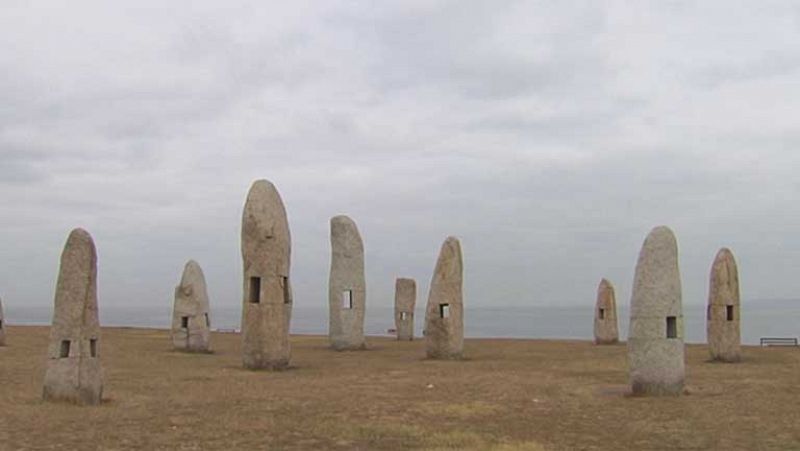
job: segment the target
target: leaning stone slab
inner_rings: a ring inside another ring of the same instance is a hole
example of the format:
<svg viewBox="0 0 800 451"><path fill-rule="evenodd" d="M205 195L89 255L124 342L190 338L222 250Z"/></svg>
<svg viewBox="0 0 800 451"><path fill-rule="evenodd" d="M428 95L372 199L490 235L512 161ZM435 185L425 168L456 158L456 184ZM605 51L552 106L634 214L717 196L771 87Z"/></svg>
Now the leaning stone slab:
<svg viewBox="0 0 800 451"><path fill-rule="evenodd" d="M5 331L6 326L4 317L3 312L2 304L2 300L0 298L0 346L5 346L6 344Z"/></svg>
<svg viewBox="0 0 800 451"><path fill-rule="evenodd" d="M594 338L595 344L616 344L619 340L617 314L614 287L608 280L602 279L598 287L597 294L594 323Z"/></svg>
<svg viewBox="0 0 800 451"><path fill-rule="evenodd" d="M290 362L289 330L292 306L292 295L290 277L291 238L284 204L274 185L266 180L257 180L250 189L244 208L242 220L241 247L243 262L243 282L242 337L244 367L251 369L269 369L278 370L287 368Z"/></svg>
<svg viewBox="0 0 800 451"><path fill-rule="evenodd" d="M331 347L336 350L359 350L365 348L364 325L366 294L364 267L364 245L355 222L347 216L341 215L332 218L330 222L331 230L331 263L329 281L329 336Z"/></svg>
<svg viewBox="0 0 800 451"><path fill-rule="evenodd" d="M628 356L631 387L634 395L679 395L683 392L685 371L684 352L684 330L682 310L681 283L678 264L678 253L676 240L670 228L661 226L653 229L647 237L642 247L636 267L631 303L630 330L628 340Z"/></svg>
<svg viewBox="0 0 800 451"><path fill-rule="evenodd" d="M723 248L717 253L710 272L709 294L707 310L707 338L711 359L724 362L737 362L741 360L740 315L740 297L737 265L732 252L728 248Z"/></svg>
<svg viewBox="0 0 800 451"><path fill-rule="evenodd" d="M426 309L425 328L426 354L429 359L459 359L463 357L463 266L461 246L459 240L454 237L448 237L442 245L436 266L433 275Z"/></svg>
<svg viewBox="0 0 800 451"><path fill-rule="evenodd" d="M191 352L210 352L210 321L209 300L203 271L197 262L190 260L185 265L180 283L175 289L175 294L172 324L172 338L174 349Z"/></svg>
<svg viewBox="0 0 800 451"><path fill-rule="evenodd" d="M397 278L395 289L395 326L397 333L397 339L405 341L413 341L414 337L414 314L416 298L416 283L414 279L406 278Z"/></svg>
<svg viewBox="0 0 800 451"><path fill-rule="evenodd" d="M54 303L54 311L50 335L43 391L43 399L50 401L65 401L74 403L95 405L101 402L103 390L103 373L99 356L100 327L98 317L97 288L97 258L95 246L89 233L81 229L75 229L70 233L62 253Z"/></svg>

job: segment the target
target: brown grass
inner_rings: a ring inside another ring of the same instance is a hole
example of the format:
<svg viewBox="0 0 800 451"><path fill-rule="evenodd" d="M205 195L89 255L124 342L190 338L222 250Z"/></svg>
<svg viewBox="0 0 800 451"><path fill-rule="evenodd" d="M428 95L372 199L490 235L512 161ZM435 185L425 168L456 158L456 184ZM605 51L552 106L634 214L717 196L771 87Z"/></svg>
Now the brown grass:
<svg viewBox="0 0 800 451"><path fill-rule="evenodd" d="M9 327L7 348L0 348L0 449L440 449L539 450L580 449L800 449L800 349L745 347L742 364L708 363L705 346L687 346L687 396L672 398L635 398L627 396L625 345L598 347L583 341L509 340L466 340L467 361L423 361L423 342L397 342L387 338L371 338L369 351L339 353L326 348L326 337L293 336L293 369L279 373L245 371L240 364L240 336L232 334L213 334L214 354L187 354L171 351L168 331L141 329L104 329L101 353L106 371L106 402L97 408L45 403L40 400L48 329L44 327Z"/></svg>

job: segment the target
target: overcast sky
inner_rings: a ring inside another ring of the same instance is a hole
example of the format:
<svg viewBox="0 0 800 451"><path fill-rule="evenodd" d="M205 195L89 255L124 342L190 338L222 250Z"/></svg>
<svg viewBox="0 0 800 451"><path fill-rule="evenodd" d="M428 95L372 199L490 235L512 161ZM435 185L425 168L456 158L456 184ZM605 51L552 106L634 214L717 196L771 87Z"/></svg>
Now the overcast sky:
<svg viewBox="0 0 800 451"><path fill-rule="evenodd" d="M618 303L628 304L636 258L647 232L658 224L670 225L678 238L685 303L705 303L709 269L718 247L730 246L738 260L744 300L800 297L800 5L793 1L604 1L421 1L263 2L65 1L3 0L0 10L0 292L6 305L51 306L60 254L70 229L81 226L93 234L99 253L100 305L170 305L186 259L195 258L204 269L213 305L236 307L241 301L240 219L251 181L264 177L277 185L288 211L293 243L292 274L296 306L326 308L329 255L329 218L344 213L356 220L366 246L368 305L392 305L395 276L409 276L418 280L418 304L424 304L440 245L448 234L461 238L465 262L465 302L470 306L593 304L601 276L616 284Z"/></svg>

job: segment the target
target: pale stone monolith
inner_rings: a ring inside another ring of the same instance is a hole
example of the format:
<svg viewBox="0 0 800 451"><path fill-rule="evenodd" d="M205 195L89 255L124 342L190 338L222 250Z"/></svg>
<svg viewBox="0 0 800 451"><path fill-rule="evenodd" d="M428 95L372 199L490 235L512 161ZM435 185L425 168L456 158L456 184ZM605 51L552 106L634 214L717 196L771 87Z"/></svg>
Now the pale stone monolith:
<svg viewBox="0 0 800 451"><path fill-rule="evenodd" d="M180 283L175 289L172 325L172 340L174 349L191 352L210 352L210 330L211 326L210 319L209 300L203 271L197 262L190 260L185 265Z"/></svg>
<svg viewBox="0 0 800 451"><path fill-rule="evenodd" d="M678 262L677 242L673 233L669 228L661 226L653 229L647 237L641 249L636 267L631 303L630 329L628 340L628 356L631 387L634 395L679 395L683 392L685 370L684 353L684 326L683 322L681 284Z"/></svg>
<svg viewBox="0 0 800 451"><path fill-rule="evenodd" d="M4 317L3 312L2 299L0 299L0 346L5 346L6 342L5 333L5 328L6 326Z"/></svg>
<svg viewBox="0 0 800 451"><path fill-rule="evenodd" d="M740 297L737 265L732 252L726 248L722 248L717 254L712 266L710 274L708 306L707 307L707 339L712 360L727 362L737 362L741 360L740 315Z"/></svg>
<svg viewBox="0 0 800 451"><path fill-rule="evenodd" d="M339 350L359 350L365 348L364 325L366 294L364 267L364 245L355 222L347 216L341 215L332 218L330 222L331 260L329 283L329 337L332 348Z"/></svg>
<svg viewBox="0 0 800 451"><path fill-rule="evenodd" d="M463 264L461 247L458 239L454 237L448 237L442 245L433 275L426 309L425 326L426 356L432 359L459 359L463 357Z"/></svg>
<svg viewBox="0 0 800 451"><path fill-rule="evenodd" d="M290 362L289 330L292 307L292 295L290 277L291 238L284 204L274 185L267 180L258 180L251 186L244 208L242 220L241 247L243 262L243 303L241 328L243 348L243 363L245 368L278 370L287 368Z"/></svg>
<svg viewBox="0 0 800 451"><path fill-rule="evenodd" d="M104 378L100 360L100 329L98 317L97 288L97 256L94 243L89 233L82 229L74 229L70 234L62 252L54 302L54 310L49 343L43 391L44 400L65 401L80 404L99 404L102 398Z"/></svg>
<svg viewBox="0 0 800 451"><path fill-rule="evenodd" d="M406 278L397 278L395 289L395 326L398 340L413 341L414 337L414 314L416 298L416 283L414 279Z"/></svg>
<svg viewBox="0 0 800 451"><path fill-rule="evenodd" d="M614 287L608 280L603 278L598 286L594 322L594 340L596 344L616 344L619 340L617 313Z"/></svg>

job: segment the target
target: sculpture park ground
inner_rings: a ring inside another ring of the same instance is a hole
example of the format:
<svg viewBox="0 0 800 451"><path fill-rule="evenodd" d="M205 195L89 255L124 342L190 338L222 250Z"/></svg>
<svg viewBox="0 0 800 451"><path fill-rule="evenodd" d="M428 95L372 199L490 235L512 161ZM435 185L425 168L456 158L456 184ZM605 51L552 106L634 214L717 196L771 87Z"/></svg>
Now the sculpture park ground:
<svg viewBox="0 0 800 451"><path fill-rule="evenodd" d="M241 335L213 332L214 354L188 354L172 350L169 330L102 328L106 384L102 405L91 407L41 401L41 391L49 327L8 326L8 346L0 348L0 449L378 449L564 450L569 449L800 449L800 383L800 351L796 348L761 348L743 345L741 364L710 363L706 345L686 345L686 395L674 397L631 397L624 344L597 347L590 341L465 339L465 361L425 360L425 341L402 342L390 337L370 337L367 352L343 353L330 350L327 336L292 336L292 364L286 372L249 371L241 366Z"/></svg>

